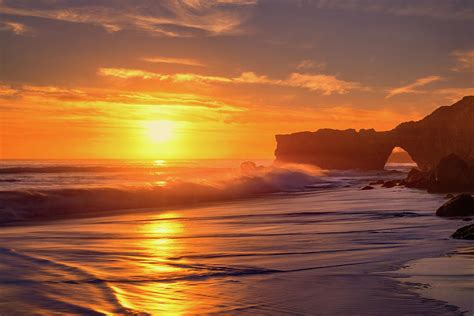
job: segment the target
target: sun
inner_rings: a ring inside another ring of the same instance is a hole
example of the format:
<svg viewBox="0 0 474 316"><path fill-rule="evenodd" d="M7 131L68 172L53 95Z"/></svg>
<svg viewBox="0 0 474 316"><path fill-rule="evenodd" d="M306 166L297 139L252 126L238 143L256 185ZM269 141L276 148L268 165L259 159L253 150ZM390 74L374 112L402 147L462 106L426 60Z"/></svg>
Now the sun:
<svg viewBox="0 0 474 316"><path fill-rule="evenodd" d="M169 141L173 139L175 127L175 123L171 121L159 120L161 121L153 121L145 122L144 127L145 125L145 130L146 134L152 142L157 143L164 143Z"/></svg>

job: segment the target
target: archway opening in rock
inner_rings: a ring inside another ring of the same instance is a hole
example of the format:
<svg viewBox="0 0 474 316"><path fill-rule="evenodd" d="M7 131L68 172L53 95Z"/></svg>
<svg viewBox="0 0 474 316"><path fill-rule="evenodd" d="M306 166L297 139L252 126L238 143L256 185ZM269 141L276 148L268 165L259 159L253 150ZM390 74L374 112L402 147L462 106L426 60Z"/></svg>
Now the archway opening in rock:
<svg viewBox="0 0 474 316"><path fill-rule="evenodd" d="M416 166L416 163L412 158L409 153L402 148L400 147L394 147L391 154L390 154L385 165L385 168L395 165L403 164Z"/></svg>

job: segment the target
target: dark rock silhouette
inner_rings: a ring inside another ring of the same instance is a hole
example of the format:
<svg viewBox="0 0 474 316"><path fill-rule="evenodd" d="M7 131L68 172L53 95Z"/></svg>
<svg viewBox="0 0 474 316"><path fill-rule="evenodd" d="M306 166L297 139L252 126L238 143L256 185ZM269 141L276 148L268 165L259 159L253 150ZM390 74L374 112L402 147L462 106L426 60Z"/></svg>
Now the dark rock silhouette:
<svg viewBox="0 0 474 316"><path fill-rule="evenodd" d="M450 237L457 239L461 239L474 240L474 224L470 224L472 225L465 226L461 228L460 228Z"/></svg>
<svg viewBox="0 0 474 316"><path fill-rule="evenodd" d="M275 153L276 161L311 164L316 165L324 169L356 169L367 170L383 168L394 147L400 147L406 150L422 171L432 170L445 157L451 154L455 154L466 162L474 161L474 96L468 96L452 105L440 107L420 121L402 123L393 130L385 132L377 132L373 129L356 131L354 129L344 130L321 129L315 132L305 132L283 135L276 135L277 147Z"/></svg>
<svg viewBox="0 0 474 316"><path fill-rule="evenodd" d="M315 132L303 132L286 135L276 135L277 147L275 154L277 161L310 164L318 166L325 169L359 169L364 170L383 169L386 162L394 147L392 137L389 132L376 132L374 129L357 131L353 129L343 130L322 129Z"/></svg>
<svg viewBox="0 0 474 316"><path fill-rule="evenodd" d="M474 198L469 194L461 194L451 199L441 206L436 212L437 216L445 217L466 216L474 216Z"/></svg>
<svg viewBox="0 0 474 316"><path fill-rule="evenodd" d="M468 190L474 188L474 174L467 162L455 154L451 154L441 159L441 160L436 167L431 171L427 187L429 192L452 192Z"/></svg>
<svg viewBox="0 0 474 316"><path fill-rule="evenodd" d="M365 186L360 189L363 190L371 190L375 188L369 185L367 186Z"/></svg>
<svg viewBox="0 0 474 316"><path fill-rule="evenodd" d="M387 188L391 188L403 184L403 180L401 179L395 179L391 180L385 181L382 187Z"/></svg>
<svg viewBox="0 0 474 316"><path fill-rule="evenodd" d="M466 192L470 191L474 192L474 169L464 160L455 154L451 154L443 158L442 158L438 165L428 172L423 172L416 168L413 168L408 174L403 184L407 187L412 188L426 189L430 192L435 193L460 192Z"/></svg>
<svg viewBox="0 0 474 316"><path fill-rule="evenodd" d="M429 184L429 176L428 174L423 172L416 168L412 168L408 174L405 180L405 185L406 187L415 188L427 188Z"/></svg>

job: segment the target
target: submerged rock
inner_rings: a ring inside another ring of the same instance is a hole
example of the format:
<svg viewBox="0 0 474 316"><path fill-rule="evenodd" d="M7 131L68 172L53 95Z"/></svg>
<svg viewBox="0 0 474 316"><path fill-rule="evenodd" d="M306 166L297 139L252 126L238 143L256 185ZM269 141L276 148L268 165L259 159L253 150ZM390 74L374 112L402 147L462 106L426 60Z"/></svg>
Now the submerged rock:
<svg viewBox="0 0 474 316"><path fill-rule="evenodd" d="M375 188L369 185L368 186L364 186L364 187L360 189L362 190L371 190Z"/></svg>
<svg viewBox="0 0 474 316"><path fill-rule="evenodd" d="M441 206L436 212L437 216L445 217L464 216L474 216L474 198L469 194L461 194L451 199Z"/></svg>
<svg viewBox="0 0 474 316"><path fill-rule="evenodd" d="M461 239L474 240L474 224L471 224L458 229L451 237L457 239Z"/></svg>

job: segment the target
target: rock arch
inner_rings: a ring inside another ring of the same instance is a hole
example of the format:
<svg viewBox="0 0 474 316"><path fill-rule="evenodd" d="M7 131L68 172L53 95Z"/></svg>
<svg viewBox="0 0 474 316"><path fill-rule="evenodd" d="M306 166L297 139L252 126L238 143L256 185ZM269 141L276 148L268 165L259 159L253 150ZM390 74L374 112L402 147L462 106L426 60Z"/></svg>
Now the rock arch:
<svg viewBox="0 0 474 316"><path fill-rule="evenodd" d="M372 129L357 131L353 129L344 130L322 129L315 132L305 132L283 135L276 135L277 147L275 151L276 161L312 164L327 169L359 169L364 170L383 169L388 158L395 147L400 147L407 151L412 158L422 170L430 170L444 157L453 153L467 161L474 161L474 96L468 96L450 106L442 106L418 122L406 122L399 125L393 130L385 132L378 132Z"/></svg>
<svg viewBox="0 0 474 316"><path fill-rule="evenodd" d="M387 160L385 167L386 168L388 164L393 163L397 164L404 163L414 163L413 159L411 157L407 151L402 148L397 146L392 151Z"/></svg>

